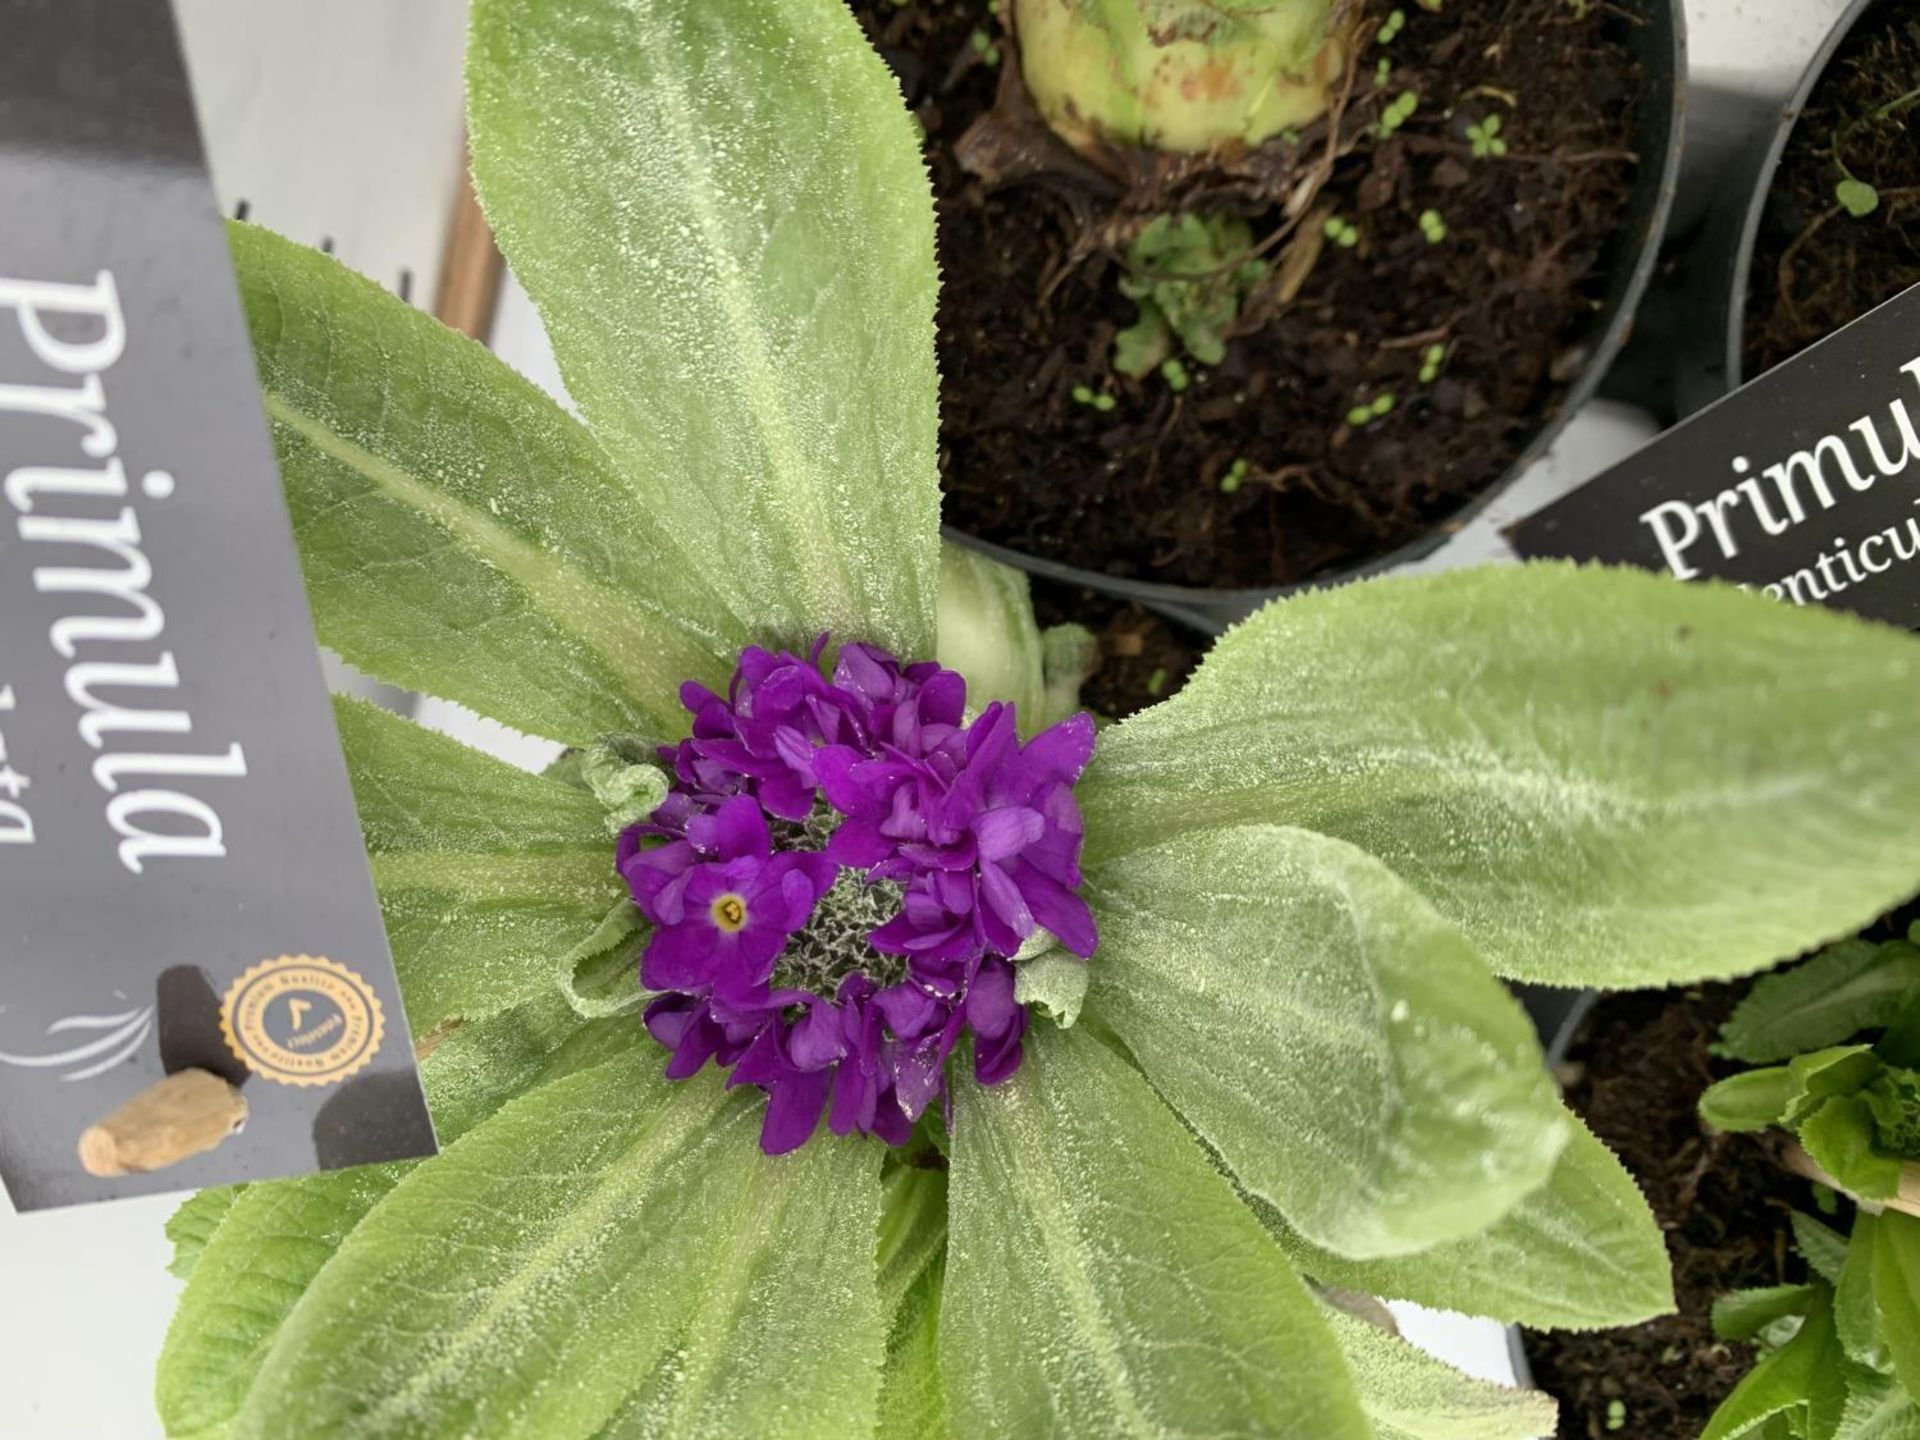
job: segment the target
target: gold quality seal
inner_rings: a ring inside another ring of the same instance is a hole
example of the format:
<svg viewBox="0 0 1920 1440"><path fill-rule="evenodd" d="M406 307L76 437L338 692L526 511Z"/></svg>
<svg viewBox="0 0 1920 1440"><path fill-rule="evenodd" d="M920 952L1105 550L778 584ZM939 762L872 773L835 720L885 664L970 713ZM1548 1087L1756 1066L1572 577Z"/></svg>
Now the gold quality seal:
<svg viewBox="0 0 1920 1440"><path fill-rule="evenodd" d="M297 1086L324 1086L341 1082L369 1064L383 1040L384 1018L379 998L363 978L345 966L324 957L297 955L266 960L244 972L228 991L221 1007L221 1027L229 1048L253 1072L273 1082Z"/></svg>

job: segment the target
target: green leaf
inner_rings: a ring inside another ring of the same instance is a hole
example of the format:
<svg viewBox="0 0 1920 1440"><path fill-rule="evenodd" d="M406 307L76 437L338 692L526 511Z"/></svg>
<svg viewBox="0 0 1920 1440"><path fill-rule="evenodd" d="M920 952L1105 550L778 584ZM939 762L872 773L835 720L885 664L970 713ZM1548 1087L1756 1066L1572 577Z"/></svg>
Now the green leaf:
<svg viewBox="0 0 1920 1440"><path fill-rule="evenodd" d="M1538 1391L1518 1390L1470 1378L1368 1322L1329 1306L1322 1312L1339 1342L1378 1440L1530 1440L1554 1432L1558 1408L1552 1398Z"/></svg>
<svg viewBox="0 0 1920 1440"><path fill-rule="evenodd" d="M1750 1433L1774 1416L1808 1407L1821 1386L1822 1370L1830 1368L1836 1381L1842 1357L1835 1334L1830 1302L1822 1296L1798 1333L1782 1348L1764 1355L1712 1417L1700 1440L1732 1440Z"/></svg>
<svg viewBox="0 0 1920 1440"><path fill-rule="evenodd" d="M917 1279L896 1311L890 1338L879 1403L879 1425L875 1440L951 1440L938 1355L938 1331L945 1267L942 1254Z"/></svg>
<svg viewBox="0 0 1920 1440"><path fill-rule="evenodd" d="M1833 1047L1794 1057L1788 1065L1790 1081L1785 1120L1788 1125L1797 1125L1832 1097L1853 1095L1880 1073L1882 1066L1869 1045Z"/></svg>
<svg viewBox="0 0 1920 1440"><path fill-rule="evenodd" d="M1878 1148L1907 1159L1920 1159L1920 1074L1912 1070L1888 1067L1860 1092L1872 1114Z"/></svg>
<svg viewBox="0 0 1920 1440"><path fill-rule="evenodd" d="M1829 1226L1809 1215L1796 1211L1789 1215L1796 1247L1814 1273L1831 1285L1839 1286L1847 1260L1848 1240Z"/></svg>
<svg viewBox="0 0 1920 1440"><path fill-rule="evenodd" d="M362 701L336 698L336 717L409 1018L417 1034L425 1034L450 1017L481 1019L571 981L578 947L595 936L626 891L614 868L614 847L600 824L601 807L591 794L546 777L532 775Z"/></svg>
<svg viewBox="0 0 1920 1440"><path fill-rule="evenodd" d="M229 235L319 638L369 675L454 700L523 730L579 743L610 731L638 731L666 739L684 729L676 688L687 677L720 684L744 630L651 516L648 496L617 474L584 428L488 352L329 258L257 229L235 225Z"/></svg>
<svg viewBox="0 0 1920 1440"><path fill-rule="evenodd" d="M559 969L560 989L577 1015L587 1018L599 1018L635 1010L649 997L638 983L640 961L650 932L644 924L637 908L628 897L615 902L599 928L562 959Z"/></svg>
<svg viewBox="0 0 1920 1440"><path fill-rule="evenodd" d="M943 1288L947 1231L947 1177L945 1172L902 1163L885 1176L878 1262L881 1313L890 1317L887 1356L882 1375L878 1440L949 1440L937 1351L938 1312Z"/></svg>
<svg viewBox="0 0 1920 1440"><path fill-rule="evenodd" d="M579 750L577 777L608 812L602 822L607 833L616 837L632 826L646 820L664 801L672 784L651 746L638 736L607 736ZM558 778L569 779L565 772Z"/></svg>
<svg viewBox="0 0 1920 1440"><path fill-rule="evenodd" d="M1172 354L1175 336L1166 316L1157 304L1143 295L1139 299L1138 317L1134 323L1116 332L1112 355L1112 368L1118 373L1136 379L1144 378Z"/></svg>
<svg viewBox="0 0 1920 1440"><path fill-rule="evenodd" d="M1015 999L1019 1004L1038 1007L1054 1024L1070 1029L1078 1020L1090 982L1090 964L1058 947L1019 963L1015 969Z"/></svg>
<svg viewBox="0 0 1920 1440"><path fill-rule="evenodd" d="M939 1326L940 1358L954 1435L1003 1437L1157 1437L1271 1434L1362 1440L1369 1432L1335 1342L1305 1288L1194 1142L1135 1072L1083 1026L1068 1031L1042 1026L1031 1034L1021 1072L997 1088L959 1087L954 1135L948 1273Z"/></svg>
<svg viewBox="0 0 1920 1440"><path fill-rule="evenodd" d="M212 1188L199 1192L183 1202L166 1223L165 1235L175 1249L168 1271L183 1281L189 1281L201 1255L245 1188L242 1184Z"/></svg>
<svg viewBox="0 0 1920 1440"><path fill-rule="evenodd" d="M1530 1021L1449 924L1381 863L1346 843L1304 831L1247 826L1181 836L1089 871L1086 891L1102 932L1100 952L1089 968L1091 1007L1131 1049L1152 1084L1229 1166L1244 1187L1273 1203L1295 1229L1318 1246L1359 1257L1406 1253L1483 1230L1545 1181L1568 1133Z"/></svg>
<svg viewBox="0 0 1920 1440"><path fill-rule="evenodd" d="M1764 1288L1732 1291L1717 1297L1712 1304L1711 1319L1714 1334L1722 1340L1752 1340L1781 1319L1808 1315L1830 1293L1816 1285L1784 1285Z"/></svg>
<svg viewBox="0 0 1920 1440"><path fill-rule="evenodd" d="M1849 176L1835 185L1835 197L1848 214L1855 218L1865 218L1877 210L1880 203L1880 195L1876 188L1870 184Z"/></svg>
<svg viewBox="0 0 1920 1440"><path fill-rule="evenodd" d="M1870 1200L1889 1199L1899 1192L1902 1162L1875 1149L1873 1118L1865 1100L1857 1096L1843 1096L1826 1101L1797 1127L1798 1138L1810 1157L1850 1195Z"/></svg>
<svg viewBox="0 0 1920 1440"><path fill-rule="evenodd" d="M1626 987L1748 972L1857 929L1913 892L1920 866L1920 656L1920 639L1838 613L1622 570L1539 564L1366 582L1278 601L1224 637L1179 695L1107 732L1080 790L1090 862L1159 843L1172 832L1264 819L1338 835L1382 858L1450 918L1496 971L1548 983Z"/></svg>
<svg viewBox="0 0 1920 1440"><path fill-rule="evenodd" d="M467 79L475 181L504 252L544 317L570 394L648 508L762 641L802 643L823 629L916 658L931 653L938 579L934 215L919 139L891 73L837 0L484 0L474 5Z"/></svg>
<svg viewBox="0 0 1920 1440"><path fill-rule="evenodd" d="M676 1084L661 1079L659 1053L638 1049L525 1094L433 1161L414 1170L351 1235L287 1319L233 1428L233 1440L366 1440L386 1436L536 1435L549 1440L640 1434L681 1437L737 1435L739 1416L755 1416L757 1435L818 1437L871 1428L884 1340L875 1292L873 1239L879 1216L878 1148L828 1141L774 1161L757 1152L763 1096L724 1089L712 1073Z"/></svg>
<svg viewBox="0 0 1920 1440"><path fill-rule="evenodd" d="M1920 991L1915 991L1907 997L1874 1047L1876 1055L1888 1065L1920 1070Z"/></svg>
<svg viewBox="0 0 1920 1440"><path fill-rule="evenodd" d="M322 1266L366 1214L389 1193L410 1166L394 1164L323 1173L295 1180L248 1185L238 1194L199 1257L166 1338L156 1381L159 1410L169 1437L224 1436L280 1327ZM563 1048L570 1037L631 1048L641 1039L636 1021L583 1029L556 994L480 1024L454 1026L420 1064L440 1143L447 1146L516 1092L582 1057L583 1047Z"/></svg>
<svg viewBox="0 0 1920 1440"><path fill-rule="evenodd" d="M1834 1440L1920 1440L1920 1408L1895 1380L1863 1365L1850 1364L1844 1368L1848 1394L1843 1418Z"/></svg>
<svg viewBox="0 0 1920 1440"><path fill-rule="evenodd" d="M1076 622L1048 627L1041 636L1046 693L1041 715L1035 728L1044 728L1082 710L1081 688L1101 667L1103 656L1100 640L1088 629Z"/></svg>
<svg viewBox="0 0 1920 1440"><path fill-rule="evenodd" d="M1875 1298L1880 1320L1880 1332L1893 1361L1895 1372L1909 1395L1920 1396L1920 1218L1890 1210L1877 1218L1874 1244Z"/></svg>
<svg viewBox="0 0 1920 1440"><path fill-rule="evenodd" d="M1856 1215L1844 1265L1836 1287L1835 1309L1837 1330L1846 1354L1854 1361L1877 1370L1887 1368L1887 1358L1881 1334L1874 1289L1877 1275L1877 1217L1863 1211Z"/></svg>
<svg viewBox="0 0 1920 1440"><path fill-rule="evenodd" d="M1877 945L1856 938L1831 946L1798 966L1760 978L1723 1027L1717 1052L1748 1063L1775 1063L1807 1051L1843 1043L1864 1030L1882 1028L1893 1021L1906 994L1920 987L1920 950L1903 940Z"/></svg>
<svg viewBox="0 0 1920 1440"><path fill-rule="evenodd" d="M1379 1260L1351 1260L1314 1247L1289 1231L1271 1210L1262 1215L1300 1269L1322 1283L1542 1329L1586 1330L1633 1324L1673 1311L1674 1299L1665 1241L1636 1183L1607 1147L1570 1115L1574 1130L1548 1182L1487 1231L1425 1252Z"/></svg>
<svg viewBox="0 0 1920 1440"><path fill-rule="evenodd" d="M1734 1133L1761 1131L1782 1122L1793 1090L1793 1075L1787 1067L1780 1066L1740 1073L1712 1084L1700 1097L1699 1114L1708 1124L1719 1130Z"/></svg>
<svg viewBox="0 0 1920 1440"><path fill-rule="evenodd" d="M969 709L980 710L991 700L1015 703L1024 735L1042 727L1045 689L1042 642L1033 611L1026 575L965 547L943 542L940 553L937 659L945 666L958 671L967 681Z"/></svg>

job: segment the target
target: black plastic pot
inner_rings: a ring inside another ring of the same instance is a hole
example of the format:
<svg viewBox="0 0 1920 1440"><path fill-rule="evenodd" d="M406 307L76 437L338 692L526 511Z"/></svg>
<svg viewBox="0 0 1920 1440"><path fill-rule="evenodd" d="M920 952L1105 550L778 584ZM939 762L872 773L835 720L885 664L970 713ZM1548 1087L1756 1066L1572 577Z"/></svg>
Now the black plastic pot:
<svg viewBox="0 0 1920 1440"><path fill-rule="evenodd" d="M1642 158L1632 196L1609 246L1606 266L1614 278L1606 303L1598 309L1577 344L1587 349L1587 364L1522 455L1484 491L1417 540L1375 559L1291 586L1235 590L1214 590L1128 579L1024 554L949 528L947 537L1036 575L1126 598L1193 623L1220 625L1238 620L1279 595L1343 583L1420 560L1433 552L1547 452L1571 417L1595 394L1631 332L1637 308L1653 274L1678 184L1687 74L1685 24L1681 0L1641 0L1646 22L1632 28L1631 45L1649 87L1634 148Z"/></svg>
<svg viewBox="0 0 1920 1440"><path fill-rule="evenodd" d="M1707 217L1683 261L1658 288L1663 348L1673 370L1672 397L1674 412L1682 418L1708 406L1744 383L1743 357L1746 303L1755 246L1775 176L1801 113L1831 61L1863 16L1881 0L1853 0L1817 50L1784 107L1767 109L1734 132L1722 160Z"/></svg>

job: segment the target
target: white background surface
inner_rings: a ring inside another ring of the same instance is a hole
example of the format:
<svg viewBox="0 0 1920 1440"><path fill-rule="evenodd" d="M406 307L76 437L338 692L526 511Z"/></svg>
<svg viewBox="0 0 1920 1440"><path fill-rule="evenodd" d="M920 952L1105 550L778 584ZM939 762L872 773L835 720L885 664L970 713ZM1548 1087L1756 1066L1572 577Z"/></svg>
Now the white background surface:
<svg viewBox="0 0 1920 1440"><path fill-rule="evenodd" d="M253 217L313 244L331 236L340 255L395 289L402 269L412 270L415 300L430 300L458 157L461 0L179 0L223 206L248 198ZM160 1435L150 1399L153 1366L178 1287L167 1273L162 1225L176 1202L160 1198L18 1218L0 1201L0 1440L149 1440ZM1688 0L1695 70L1724 84L1771 93L1785 91L1844 0ZM1630 410L1598 405L1576 420L1552 456L1446 553L1454 564L1494 557L1500 549L1491 532L1629 452L1651 428ZM1507 1374L1499 1326L1407 1312L1407 1333L1491 1379ZM496 339L503 352L537 381L558 384L525 297L509 294Z"/></svg>

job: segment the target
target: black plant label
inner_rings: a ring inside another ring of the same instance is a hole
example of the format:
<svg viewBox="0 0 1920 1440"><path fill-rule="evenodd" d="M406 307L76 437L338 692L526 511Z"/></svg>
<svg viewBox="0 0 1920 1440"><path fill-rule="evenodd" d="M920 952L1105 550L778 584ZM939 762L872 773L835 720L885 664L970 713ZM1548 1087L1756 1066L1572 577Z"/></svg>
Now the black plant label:
<svg viewBox="0 0 1920 1440"><path fill-rule="evenodd" d="M0 1176L17 1208L35 1209L431 1154L435 1143L327 697L220 216L208 180L177 37L165 0L0 0L0 994ZM164 1080L192 1068L224 1078L247 1119L237 1134L160 1170L168 1137L139 1134L121 1152L132 1173L91 1174L77 1151L82 1134Z"/></svg>
<svg viewBox="0 0 1920 1440"><path fill-rule="evenodd" d="M1684 579L1714 578L1738 584L1786 603L1827 605L1910 628L1920 628L1920 288L1916 286L1678 426L1580 489L1508 530L1508 537L1523 556L1592 559L1662 570Z"/></svg>

